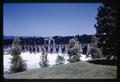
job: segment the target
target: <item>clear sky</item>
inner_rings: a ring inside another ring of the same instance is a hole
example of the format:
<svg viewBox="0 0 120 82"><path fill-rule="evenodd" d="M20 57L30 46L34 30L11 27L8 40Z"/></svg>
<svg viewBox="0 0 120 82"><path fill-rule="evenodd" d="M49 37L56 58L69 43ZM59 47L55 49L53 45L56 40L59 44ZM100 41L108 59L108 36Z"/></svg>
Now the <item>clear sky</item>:
<svg viewBox="0 0 120 82"><path fill-rule="evenodd" d="M14 36L57 36L55 35L62 36L69 36L79 34L79 35L86 34L95 34L96 30L94 27L95 22L96 24L96 20L95 18L98 12L97 13L97 8L102 4L100 3L9 3L5 3L3 9L3 35Z"/></svg>

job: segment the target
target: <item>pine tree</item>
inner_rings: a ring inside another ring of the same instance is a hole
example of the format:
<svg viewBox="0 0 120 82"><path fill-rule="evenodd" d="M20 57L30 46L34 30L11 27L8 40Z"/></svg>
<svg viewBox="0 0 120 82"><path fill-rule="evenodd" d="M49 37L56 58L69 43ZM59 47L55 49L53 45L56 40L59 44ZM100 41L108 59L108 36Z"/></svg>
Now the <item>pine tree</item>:
<svg viewBox="0 0 120 82"><path fill-rule="evenodd" d="M74 39L70 39L69 44L68 50L69 58L69 62L75 62L80 61L80 54L82 51L81 50L80 43L77 38L77 37L72 38Z"/></svg>
<svg viewBox="0 0 120 82"><path fill-rule="evenodd" d="M65 60L63 56L58 55L56 61L56 65L59 65L64 64Z"/></svg>
<svg viewBox="0 0 120 82"><path fill-rule="evenodd" d="M98 41L97 46L102 49L102 54L107 57L108 60L111 56L116 56L115 51L116 47L115 49L116 45L115 38L116 37L115 33L117 26L117 16L116 11L110 8L111 7L100 6L98 9L98 14L96 18L97 22L97 24L95 24L96 32L96 36L98 39Z"/></svg>
<svg viewBox="0 0 120 82"><path fill-rule="evenodd" d="M41 68L48 67L49 65L48 64L47 53L45 49L46 48L41 48L42 53L40 59L41 57L41 60L39 64Z"/></svg>
<svg viewBox="0 0 120 82"><path fill-rule="evenodd" d="M25 71L27 69L25 61L24 61L20 55L21 53L21 47L20 42L21 42L19 38L15 38L12 45L11 54L12 57L11 60L10 73L13 73Z"/></svg>
<svg viewBox="0 0 120 82"><path fill-rule="evenodd" d="M100 49L95 46L93 46L92 48L91 46L89 53L88 52L87 57L90 53L93 59L102 57L102 54Z"/></svg>

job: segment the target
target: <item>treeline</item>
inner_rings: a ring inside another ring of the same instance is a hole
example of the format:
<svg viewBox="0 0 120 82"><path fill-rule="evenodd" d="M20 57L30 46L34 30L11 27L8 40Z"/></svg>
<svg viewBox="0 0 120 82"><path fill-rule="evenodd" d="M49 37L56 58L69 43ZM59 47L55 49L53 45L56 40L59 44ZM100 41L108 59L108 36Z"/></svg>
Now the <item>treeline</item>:
<svg viewBox="0 0 120 82"><path fill-rule="evenodd" d="M21 41L21 44L26 44L26 45L29 45L30 44L30 45L38 45L38 44L41 45L44 44L44 40L45 38L44 37L19 37ZM65 37L62 37L62 36L55 36L53 38L54 39L56 44L68 44L70 39L72 39L74 36L65 36ZM94 35L86 35L85 34L80 36L80 35L77 35L78 36L78 39L81 43L91 43L94 42L95 40L94 40ZM4 45L11 45L15 37L14 38L9 38L9 36L7 36L7 38L4 38L4 41L3 42L4 42ZM6 36L5 36L6 37Z"/></svg>

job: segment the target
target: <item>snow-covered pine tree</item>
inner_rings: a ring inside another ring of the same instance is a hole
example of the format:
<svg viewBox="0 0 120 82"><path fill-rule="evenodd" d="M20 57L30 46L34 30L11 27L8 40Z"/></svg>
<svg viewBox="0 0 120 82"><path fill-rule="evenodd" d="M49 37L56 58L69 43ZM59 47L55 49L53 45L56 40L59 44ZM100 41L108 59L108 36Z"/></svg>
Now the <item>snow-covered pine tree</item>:
<svg viewBox="0 0 120 82"><path fill-rule="evenodd" d="M24 61L20 55L21 53L21 47L20 42L21 42L19 38L17 38L19 37L15 38L12 45L11 54L12 57L11 60L10 73L13 73L25 71L27 68L25 61Z"/></svg>
<svg viewBox="0 0 120 82"><path fill-rule="evenodd" d="M64 64L65 60L63 56L58 55L56 61L56 65L59 65Z"/></svg>
<svg viewBox="0 0 120 82"><path fill-rule="evenodd" d="M102 55L101 51L98 47L94 46L93 45L90 49L89 54L88 52L87 57L90 53L92 57L92 59L103 57L102 56Z"/></svg>
<svg viewBox="0 0 120 82"><path fill-rule="evenodd" d="M45 49L46 48L41 48L42 53L40 57L41 58L41 62L40 60L39 64L41 68L48 67L49 66L48 62L49 62L47 58L47 54L48 55Z"/></svg>
<svg viewBox="0 0 120 82"><path fill-rule="evenodd" d="M69 56L69 60L67 61L71 62L75 62L80 61L80 53L82 52L81 48L80 43L77 38L77 36L72 39L70 39L69 43L68 52Z"/></svg>

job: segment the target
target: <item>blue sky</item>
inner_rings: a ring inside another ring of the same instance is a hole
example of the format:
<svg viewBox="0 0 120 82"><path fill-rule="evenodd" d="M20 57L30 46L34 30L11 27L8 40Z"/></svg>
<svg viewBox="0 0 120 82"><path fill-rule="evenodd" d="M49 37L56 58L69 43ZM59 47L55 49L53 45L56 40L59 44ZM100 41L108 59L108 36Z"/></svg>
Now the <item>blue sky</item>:
<svg viewBox="0 0 120 82"><path fill-rule="evenodd" d="M94 27L95 22L96 24L96 20L95 18L97 14L97 8L102 4L100 3L9 3L10 4L6 3L3 8L3 33L4 35L15 36L53 36L57 36L55 35L62 36L69 36L78 34L82 35L83 34L95 34L96 30Z"/></svg>

